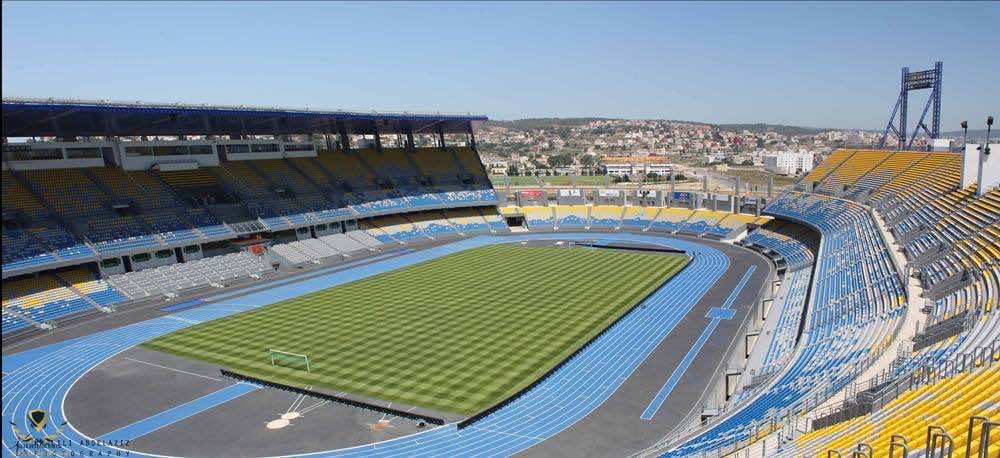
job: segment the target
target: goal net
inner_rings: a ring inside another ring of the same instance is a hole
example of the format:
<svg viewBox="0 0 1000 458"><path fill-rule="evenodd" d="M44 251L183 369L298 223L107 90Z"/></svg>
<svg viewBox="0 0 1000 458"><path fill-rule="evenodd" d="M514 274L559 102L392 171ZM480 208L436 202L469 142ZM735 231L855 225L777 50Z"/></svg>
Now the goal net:
<svg viewBox="0 0 1000 458"><path fill-rule="evenodd" d="M268 349L272 366L276 366L287 367L295 369L304 370L311 373L308 355L298 354L274 349Z"/></svg>

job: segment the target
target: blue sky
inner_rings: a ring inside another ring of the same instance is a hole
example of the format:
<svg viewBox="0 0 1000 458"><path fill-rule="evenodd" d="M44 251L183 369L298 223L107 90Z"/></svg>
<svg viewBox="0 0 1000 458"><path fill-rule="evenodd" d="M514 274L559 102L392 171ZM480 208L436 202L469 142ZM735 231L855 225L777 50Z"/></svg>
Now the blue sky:
<svg viewBox="0 0 1000 458"><path fill-rule="evenodd" d="M714 122L763 122L825 127L881 129L898 91L899 67L930 68L937 59L945 61L943 128L951 131L963 119L978 120L1000 108L1000 61L995 53L1000 46L999 3L742 4L612 3L261 3L3 3L2 27L2 95L390 110L473 112L499 119L545 116L597 116L680 119ZM916 95L910 105L920 105L926 96Z"/></svg>

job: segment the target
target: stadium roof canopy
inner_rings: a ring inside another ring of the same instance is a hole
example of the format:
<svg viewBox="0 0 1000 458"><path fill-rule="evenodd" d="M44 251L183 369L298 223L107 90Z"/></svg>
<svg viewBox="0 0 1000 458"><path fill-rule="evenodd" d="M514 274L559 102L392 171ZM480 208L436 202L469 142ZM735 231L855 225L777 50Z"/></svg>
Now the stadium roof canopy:
<svg viewBox="0 0 1000 458"><path fill-rule="evenodd" d="M44 136L67 137L160 135L257 135L327 133L370 134L419 133L466 133L476 124L486 121L487 116L419 113L389 113L299 109L272 107L221 106L51 99L3 98L2 103L3 137L29 137Z"/></svg>

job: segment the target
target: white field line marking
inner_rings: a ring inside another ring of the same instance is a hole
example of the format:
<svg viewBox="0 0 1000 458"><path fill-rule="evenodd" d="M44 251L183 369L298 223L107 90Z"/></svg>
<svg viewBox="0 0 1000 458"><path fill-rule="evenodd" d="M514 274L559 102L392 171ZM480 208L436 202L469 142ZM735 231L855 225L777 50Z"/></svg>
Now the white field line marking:
<svg viewBox="0 0 1000 458"><path fill-rule="evenodd" d="M292 411L295 407L299 400L303 397L304 397L304 394L298 394L293 400L293 401L286 410L285 414L286 413L288 413Z"/></svg>
<svg viewBox="0 0 1000 458"><path fill-rule="evenodd" d="M484 428L470 426L466 429L473 429L482 431L492 433L510 436L517 437L532 439L541 441L545 439L539 437L512 433L505 432L488 429Z"/></svg>
<svg viewBox="0 0 1000 458"><path fill-rule="evenodd" d="M304 414L330 403L331 402L327 400L323 400L307 407L299 413Z"/></svg>
<svg viewBox="0 0 1000 458"><path fill-rule="evenodd" d="M129 357L124 357L123 359L138 363L156 367L185 374L198 377L220 382L224 382L224 380L204 375L182 370L149 362L136 359Z"/></svg>

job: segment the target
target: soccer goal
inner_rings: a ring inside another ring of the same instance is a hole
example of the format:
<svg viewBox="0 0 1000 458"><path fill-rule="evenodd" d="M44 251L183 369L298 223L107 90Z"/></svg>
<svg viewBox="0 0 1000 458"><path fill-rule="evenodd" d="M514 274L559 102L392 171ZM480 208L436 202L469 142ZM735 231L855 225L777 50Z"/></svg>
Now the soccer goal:
<svg viewBox="0 0 1000 458"><path fill-rule="evenodd" d="M307 355L298 354L274 349L268 349L272 366L276 366L289 367L297 369L304 369L308 372L311 372L310 367L309 359Z"/></svg>

